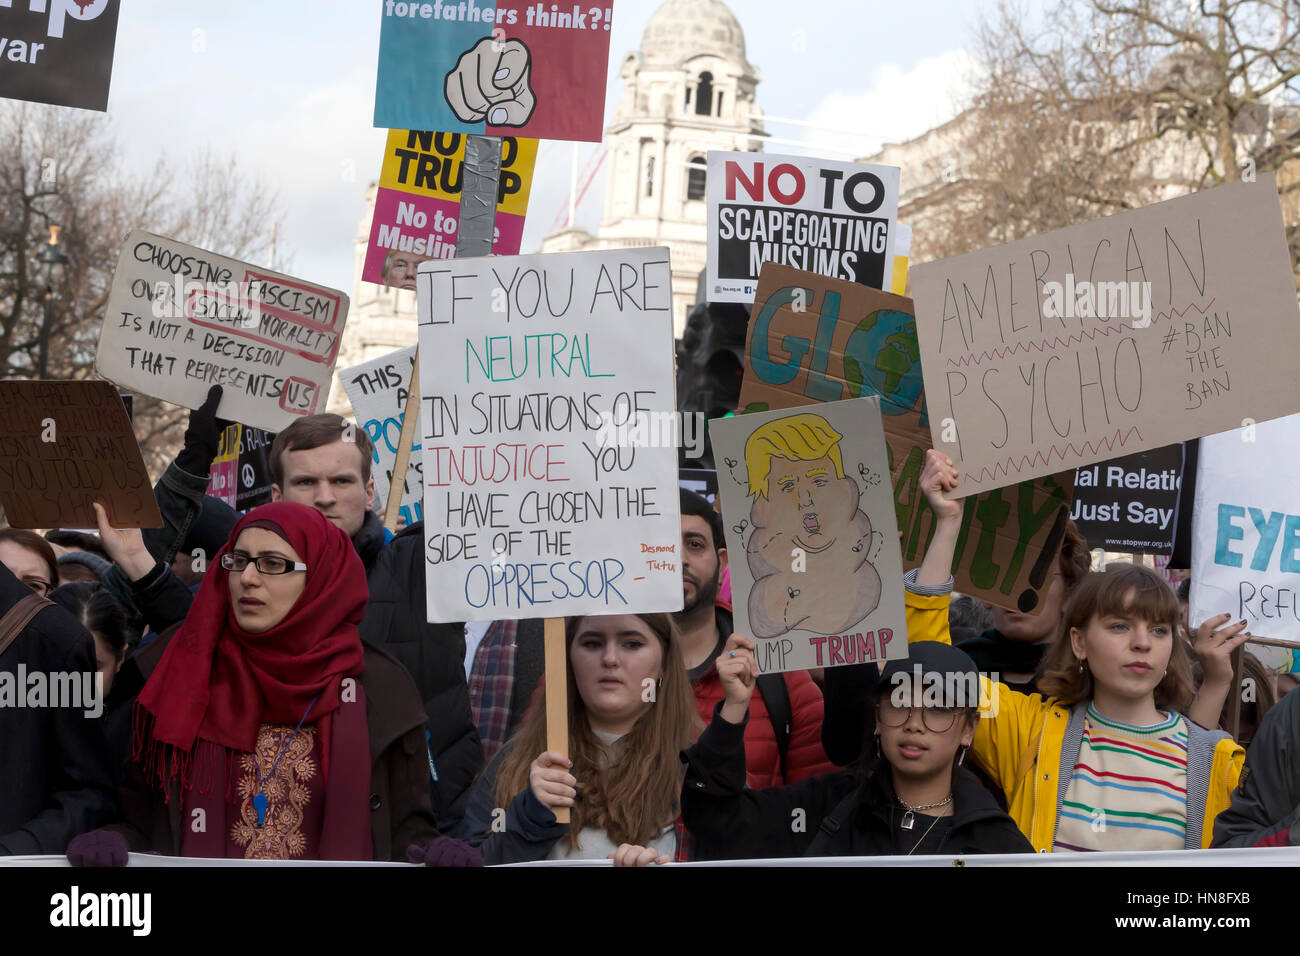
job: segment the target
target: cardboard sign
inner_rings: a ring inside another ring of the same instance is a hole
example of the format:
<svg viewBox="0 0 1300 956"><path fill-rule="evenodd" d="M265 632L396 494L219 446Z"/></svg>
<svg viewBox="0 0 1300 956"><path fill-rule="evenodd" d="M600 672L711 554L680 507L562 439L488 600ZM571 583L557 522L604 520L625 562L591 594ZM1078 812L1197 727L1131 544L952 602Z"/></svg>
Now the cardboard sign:
<svg viewBox="0 0 1300 956"><path fill-rule="evenodd" d="M383 2L374 123L380 127L594 142L602 138L613 0L594 5L533 3L528 0L401 2Z"/></svg>
<svg viewBox="0 0 1300 956"><path fill-rule="evenodd" d="M463 134L389 130L362 278L377 284L414 290L418 263L430 259L455 257L464 167L466 138ZM538 144L536 140L508 137L501 139L501 161L492 252L496 255L513 255L519 252Z"/></svg>
<svg viewBox="0 0 1300 956"><path fill-rule="evenodd" d="M0 97L98 111L107 110L119 10L119 0L25 0L2 0L0 16Z"/></svg>
<svg viewBox="0 0 1300 956"><path fill-rule="evenodd" d="M772 262L881 289L893 279L892 237L897 223L900 168L750 152L709 151L707 161L708 233L708 297L711 302L752 302L763 262Z"/></svg>
<svg viewBox="0 0 1300 956"><path fill-rule="evenodd" d="M748 334L739 409L748 412L800 406L867 395L880 396L899 528L903 531L903 562L908 569L919 566L935 529L934 514L918 485L930 436L912 300L862 286L768 263L763 269ZM956 590L1026 614L1039 610L1039 594L1048 582L1068 521L1073 474L1068 471L966 500L953 565Z"/></svg>
<svg viewBox="0 0 1300 956"><path fill-rule="evenodd" d="M903 574L888 468L888 454L878 400L875 396L715 420L708 423L714 451L727 465L718 473L731 573L736 631L754 638L759 669L763 674L907 657Z"/></svg>
<svg viewBox="0 0 1300 956"><path fill-rule="evenodd" d="M0 499L9 525L16 528L96 528L98 523L91 503L97 500L105 505L110 524L115 527L160 528L163 523L141 452L117 389L105 381L0 381Z"/></svg>
<svg viewBox="0 0 1300 956"><path fill-rule="evenodd" d="M669 611L683 607L671 279L668 249L655 247L580 253L425 262L420 268L418 286L420 402L429 621L459 621Z"/></svg>
<svg viewBox="0 0 1300 956"><path fill-rule="evenodd" d="M371 473L375 484L376 509L382 510L388 500L399 447L408 388L417 351L414 345L338 372L340 380L352 406L357 424L364 429L374 448ZM418 437L412 448L404 481L400 514L406 525L423 519L423 491L421 447Z"/></svg>
<svg viewBox="0 0 1300 956"><path fill-rule="evenodd" d="M1074 500L1070 516L1090 548L1108 551L1169 556L1172 549L1178 521L1184 459L1183 444L1179 444L1116 459L1077 470L1075 475Z"/></svg>
<svg viewBox="0 0 1300 956"><path fill-rule="evenodd" d="M324 408L350 302L346 294L141 231L128 235L119 256L100 337L95 366L100 375L124 387L189 408L199 408L213 384L224 386L218 416L275 432Z"/></svg>
<svg viewBox="0 0 1300 956"><path fill-rule="evenodd" d="M1234 620L1246 619L1252 635L1300 643L1300 509L1296 494L1296 468L1300 466L1300 414L1201 438L1194 513L1189 622L1198 622L1220 613L1230 613Z"/></svg>
<svg viewBox="0 0 1300 956"><path fill-rule="evenodd" d="M1300 411L1300 393L1294 387L1294 357L1300 350L1300 314L1275 180L1272 172L1251 183L1235 183L1058 231L911 269L934 444L961 463L965 478L957 493L964 495L1240 426L1243 420L1263 421Z"/></svg>

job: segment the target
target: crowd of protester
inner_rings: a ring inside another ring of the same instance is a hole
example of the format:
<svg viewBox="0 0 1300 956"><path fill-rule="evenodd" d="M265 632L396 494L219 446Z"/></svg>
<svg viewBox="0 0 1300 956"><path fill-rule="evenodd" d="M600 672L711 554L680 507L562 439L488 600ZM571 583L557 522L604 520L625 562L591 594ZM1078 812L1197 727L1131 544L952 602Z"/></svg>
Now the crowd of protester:
<svg viewBox="0 0 1300 956"><path fill-rule="evenodd" d="M0 529L0 674L96 674L95 700L76 706L20 706L0 695L0 854L66 854L75 865L123 865L131 851L209 858L395 860L453 867L601 857L620 865L805 856L1071 852L1300 844L1300 769L1288 760L1300 732L1300 696L1246 652L1235 689L1233 654L1252 635L1225 614L1189 624L1186 591L1139 564L1114 564L1094 573L1087 547L1071 523L1037 614L1016 613L954 593L950 569L960 529L959 475L945 455L930 451L920 483L936 519L921 566L905 575L908 659L759 675L753 639L733 629L722 516L698 494L681 491L683 608L679 613L571 617L565 624L569 749L561 754L547 745L541 620L436 625L426 622L423 524L388 532L377 517L369 438L336 415L310 415L278 434L270 451L273 502L241 514L206 493L222 427L215 387L154 490L165 525L157 530L114 529L97 505L98 532Z"/></svg>

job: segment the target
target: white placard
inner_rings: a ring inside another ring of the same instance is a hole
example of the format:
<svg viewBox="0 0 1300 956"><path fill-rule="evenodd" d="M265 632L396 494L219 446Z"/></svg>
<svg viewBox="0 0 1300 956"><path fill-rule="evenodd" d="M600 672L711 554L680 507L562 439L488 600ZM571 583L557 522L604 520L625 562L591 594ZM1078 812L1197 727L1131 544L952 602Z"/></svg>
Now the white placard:
<svg viewBox="0 0 1300 956"><path fill-rule="evenodd" d="M414 345L339 371L339 378L352 406L357 424L364 429L373 446L372 474L375 484L376 510L383 514L388 498L399 445L411 374L417 352ZM410 524L423 519L421 447L417 435L409 458L400 513L404 524Z"/></svg>
<svg viewBox="0 0 1300 956"><path fill-rule="evenodd" d="M195 410L203 403L212 384L224 386L218 416L278 433L298 418L324 410L350 301L347 294L139 230L129 234L119 254L94 365L99 375L125 388Z"/></svg>
<svg viewBox="0 0 1300 956"><path fill-rule="evenodd" d="M1252 635L1300 642L1300 501L1296 494L1296 475L1300 460L1300 415L1292 415L1200 439L1193 519L1192 584L1190 589L1189 622L1193 628L1210 616L1228 612L1234 620L1246 619ZM1251 652L1263 658L1278 656L1262 646L1250 645Z"/></svg>
<svg viewBox="0 0 1300 956"><path fill-rule="evenodd" d="M709 151L707 158L708 240L707 297L710 302L753 302L763 262L768 261L885 290L891 282L900 185L900 168L767 153Z"/></svg>
<svg viewBox="0 0 1300 956"><path fill-rule="evenodd" d="M422 262L418 278L421 420L429 620L439 622L670 611L682 608L671 270L666 247L579 253Z"/></svg>

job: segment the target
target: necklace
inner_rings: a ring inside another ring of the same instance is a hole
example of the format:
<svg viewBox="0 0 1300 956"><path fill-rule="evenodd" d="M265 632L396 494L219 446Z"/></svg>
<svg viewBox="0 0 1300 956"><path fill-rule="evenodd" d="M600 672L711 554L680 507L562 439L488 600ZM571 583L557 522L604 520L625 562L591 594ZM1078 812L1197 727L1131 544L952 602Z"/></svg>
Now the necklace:
<svg viewBox="0 0 1300 956"><path fill-rule="evenodd" d="M312 700L292 733L282 746L269 771L265 776L260 775L258 764L255 744L253 756L255 775L258 779L257 790L252 799L252 804L257 814L256 826L260 828L264 825L268 804L268 800L263 790L266 783L274 773L281 759L303 724L319 696L319 694Z"/></svg>
<svg viewBox="0 0 1300 956"><path fill-rule="evenodd" d="M923 842L939 821L940 817L936 816L930 825L912 848L906 855L912 855L915 851ZM914 821L908 818L912 815L910 809L904 818L906 822L903 828L910 829L913 822ZM891 827L892 825L894 808L891 808Z"/></svg>
<svg viewBox="0 0 1300 956"><path fill-rule="evenodd" d="M927 810L945 806L952 802L953 796L950 791L948 796L942 800L934 803L923 805L911 805L899 797L898 801L906 810L900 824L903 830L911 830L914 825L914 812Z"/></svg>

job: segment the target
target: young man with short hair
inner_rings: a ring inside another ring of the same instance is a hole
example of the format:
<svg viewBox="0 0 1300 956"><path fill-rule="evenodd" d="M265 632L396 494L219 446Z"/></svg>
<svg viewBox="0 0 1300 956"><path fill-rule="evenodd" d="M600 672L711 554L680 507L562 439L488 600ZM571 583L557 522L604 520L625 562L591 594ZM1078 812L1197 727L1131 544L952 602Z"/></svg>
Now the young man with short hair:
<svg viewBox="0 0 1300 956"><path fill-rule="evenodd" d="M370 439L365 430L335 414L317 414L298 419L274 437L269 456L273 500L286 500L314 507L350 537L369 577L381 550L392 537L374 511L375 489L371 468L377 459Z"/></svg>

